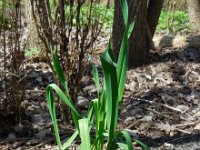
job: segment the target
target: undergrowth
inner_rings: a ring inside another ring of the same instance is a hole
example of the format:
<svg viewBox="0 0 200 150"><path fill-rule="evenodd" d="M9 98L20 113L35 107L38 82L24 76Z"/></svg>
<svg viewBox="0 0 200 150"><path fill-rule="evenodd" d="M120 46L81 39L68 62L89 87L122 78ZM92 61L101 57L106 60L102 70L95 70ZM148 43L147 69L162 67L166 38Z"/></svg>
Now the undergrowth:
<svg viewBox="0 0 200 150"><path fill-rule="evenodd" d="M188 13L184 11L175 10L172 12L167 11L169 10L162 10L159 20L159 22L157 28L157 33L164 33L168 32L173 33L175 34L180 32L184 32L186 33L190 31L190 26Z"/></svg>

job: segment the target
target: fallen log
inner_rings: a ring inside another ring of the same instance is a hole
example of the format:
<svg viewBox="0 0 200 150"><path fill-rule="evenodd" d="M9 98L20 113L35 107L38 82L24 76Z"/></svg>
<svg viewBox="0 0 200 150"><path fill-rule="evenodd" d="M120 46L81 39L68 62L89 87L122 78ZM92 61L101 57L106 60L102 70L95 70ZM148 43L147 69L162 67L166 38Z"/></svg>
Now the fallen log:
<svg viewBox="0 0 200 150"><path fill-rule="evenodd" d="M170 47L181 48L185 47L184 48L189 47L198 48L199 50L200 46L200 35L188 35L184 36L178 35L174 36L172 35L168 35L160 36L162 35L158 35L154 36L153 40L156 48L163 48Z"/></svg>

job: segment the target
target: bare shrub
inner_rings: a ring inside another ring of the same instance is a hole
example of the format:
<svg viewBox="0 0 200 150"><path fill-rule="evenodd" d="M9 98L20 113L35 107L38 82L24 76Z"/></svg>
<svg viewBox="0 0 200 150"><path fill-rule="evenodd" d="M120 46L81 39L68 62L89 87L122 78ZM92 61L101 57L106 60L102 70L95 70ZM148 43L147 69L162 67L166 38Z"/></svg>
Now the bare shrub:
<svg viewBox="0 0 200 150"><path fill-rule="evenodd" d="M4 112L0 115L13 114L15 114L16 118L15 119L16 121L20 121L20 117L22 112L21 103L22 100L24 99L25 93L24 85L20 75L22 70L22 65L24 58L24 49L21 42L22 29L21 6L21 2L20 0L12 1L7 1L5 0L1 2L0 23L1 28L0 29L0 56L1 54L0 61L0 96L0 112Z"/></svg>
<svg viewBox="0 0 200 150"><path fill-rule="evenodd" d="M73 102L76 104L77 102L77 95L80 90L80 84L84 73L88 64L89 56L91 55L92 51L93 44L97 38L101 30L102 26L99 19L99 15L96 11L99 5L92 0L87 3L83 0L61 0L57 1L49 0L34 0L36 1L31 0L30 3L31 3L32 13L37 29L38 35L45 45L46 57L53 71L50 55L50 49L56 52L57 56L61 63L63 71L64 70L69 88L69 92L72 97Z"/></svg>

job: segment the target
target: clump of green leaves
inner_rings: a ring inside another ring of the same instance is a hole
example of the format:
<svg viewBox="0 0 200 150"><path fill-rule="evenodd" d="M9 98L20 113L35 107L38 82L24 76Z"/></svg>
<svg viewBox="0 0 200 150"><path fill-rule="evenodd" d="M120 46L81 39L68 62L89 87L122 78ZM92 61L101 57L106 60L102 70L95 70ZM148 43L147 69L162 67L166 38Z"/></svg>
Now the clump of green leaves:
<svg viewBox="0 0 200 150"><path fill-rule="evenodd" d="M14 10L14 5L12 1L0 1L0 27L1 29L5 29L6 30L11 28L11 24L12 24L11 18L9 14L9 12Z"/></svg>
<svg viewBox="0 0 200 150"><path fill-rule="evenodd" d="M48 85L46 90L48 106L53 124L57 142L59 149L67 149L77 137L79 135L81 142L79 148L81 150L102 150L107 142L107 150L114 150L120 148L127 150L133 150L132 140L130 136L127 131L123 130L117 131L116 129L117 125L118 113L118 109L123 95L125 84L127 70L128 60L128 40L131 34L134 27L134 21L128 26L128 8L126 0L121 0L122 4L123 19L125 25L125 29L121 45L119 56L117 62L114 61L114 56L112 48L110 43L104 53L100 56L103 69L104 77L104 83L102 92L100 92L100 88L98 70L94 65L93 70L93 75L98 97L95 99L91 100L88 111L87 115L84 116L79 113L72 102L71 98L69 94L68 86L66 80L59 62L55 54L51 49L52 55L53 65L58 78L62 84L64 92L55 84ZM76 128L76 130L73 135L69 138L67 142L62 145L60 139L56 116L54 100L54 93L56 93L62 101L67 106L71 109L73 121ZM140 142L136 141L145 149L149 149L148 147ZM91 134L91 130L95 130L95 135Z"/></svg>
<svg viewBox="0 0 200 150"><path fill-rule="evenodd" d="M105 5L97 3L94 3L92 7L91 15L92 17L90 18L97 18L99 19L99 23L102 23L104 28L109 28L111 27L113 22L114 6L112 6L108 8ZM81 25L83 26L87 24L88 10L90 6L86 4L85 3L83 7L82 5L80 12L81 11L80 15L81 21ZM65 15L69 18L65 18L69 20L70 18L70 16L68 15L70 11L70 7L66 5L65 8ZM54 5L55 5L53 0L50 0L50 6L52 14L54 14L56 10L54 9ZM73 14L76 15L76 6L74 6L73 9ZM74 17L73 22L74 27L76 24L76 20ZM53 15L52 17L54 17Z"/></svg>
<svg viewBox="0 0 200 150"><path fill-rule="evenodd" d="M2 8L4 2L5 7L12 10L14 9L14 3L12 1L8 1L5 3L4 1L0 1L0 7Z"/></svg>
<svg viewBox="0 0 200 150"><path fill-rule="evenodd" d="M190 30L189 17L187 13L183 11L175 10L172 12L167 11L169 10L162 10L159 20L159 22L157 28L157 32L160 32L164 30L166 32L168 31L173 33L182 32L186 32Z"/></svg>
<svg viewBox="0 0 200 150"><path fill-rule="evenodd" d="M25 57L28 58L36 57L40 55L40 50L37 48L32 48L25 51Z"/></svg>
<svg viewBox="0 0 200 150"><path fill-rule="evenodd" d="M112 6L109 8L108 8L105 6L101 4L95 4L92 10L93 17L94 16L95 16L99 18L100 22L101 23L102 23L104 28L110 28L112 25L113 21L114 7ZM88 7L87 5L83 7L82 10L82 16L83 20L87 21L85 20L87 20L86 16L87 16L86 14Z"/></svg>
<svg viewBox="0 0 200 150"><path fill-rule="evenodd" d="M101 4L93 4L92 11L91 10L91 15L92 17L90 18L97 18L99 19L99 23L102 23L104 28L110 28L113 22L114 7L113 6L109 8L105 8L107 7ZM80 11L81 11L80 15L81 21L81 25L84 26L87 22L87 20L88 10L90 6L86 5L82 6ZM66 13L69 12L69 6L66 6L65 9L66 9ZM74 27L76 24L76 20L74 17L73 22ZM73 10L74 14L76 13L76 9L74 6ZM68 19L70 19L69 17Z"/></svg>

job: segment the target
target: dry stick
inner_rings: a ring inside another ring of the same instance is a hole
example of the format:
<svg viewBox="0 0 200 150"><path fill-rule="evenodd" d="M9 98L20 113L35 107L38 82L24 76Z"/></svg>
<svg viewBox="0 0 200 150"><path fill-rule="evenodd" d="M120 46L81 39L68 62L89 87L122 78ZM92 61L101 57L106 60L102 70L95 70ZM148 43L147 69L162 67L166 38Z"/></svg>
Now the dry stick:
<svg viewBox="0 0 200 150"><path fill-rule="evenodd" d="M34 146L34 147L27 149L30 150L35 150L35 149L43 146L48 143L55 141L55 138L50 138L49 140L45 141L44 142ZM69 136L66 135L64 135L59 138L61 139L63 139Z"/></svg>
<svg viewBox="0 0 200 150"><path fill-rule="evenodd" d="M195 124L199 123L199 121L195 121L197 122L193 122L181 124L174 125L174 127L181 127L188 126L197 125Z"/></svg>
<svg viewBox="0 0 200 150"><path fill-rule="evenodd" d="M155 102L143 99L138 98L134 98L133 96L133 99L140 101L146 102L152 104L157 104L172 110L175 111L183 113L183 111L179 109L163 104L160 104ZM183 133L189 134L192 133L178 128L176 128L182 126L195 125L197 122L193 123L182 124L174 125L175 129L176 130ZM146 108L147 110L149 109L147 108ZM160 112L159 114L161 115ZM163 114L162 116L164 116Z"/></svg>
<svg viewBox="0 0 200 150"><path fill-rule="evenodd" d="M18 76L18 75L7 70L1 70L0 68L0 73L6 74L6 73L10 75L19 79L18 81L18 85L27 75L26 74L22 77Z"/></svg>
<svg viewBox="0 0 200 150"><path fill-rule="evenodd" d="M165 115L162 114L157 111L147 108L145 108L146 110L151 111L154 113L167 118L172 119L174 119L172 117ZM143 120L137 120L137 121L130 124L127 128L127 129L131 129Z"/></svg>
<svg viewBox="0 0 200 150"><path fill-rule="evenodd" d="M127 129L131 129L137 125L138 124L140 124L141 120L138 120L132 123L127 127L125 128Z"/></svg>
<svg viewBox="0 0 200 150"><path fill-rule="evenodd" d="M0 144L2 144L12 142L21 141L32 140L34 138L28 137L24 138L16 138L12 140L10 139L0 139Z"/></svg>
<svg viewBox="0 0 200 150"><path fill-rule="evenodd" d="M174 129L176 130L183 133L187 134L191 134L192 133L187 131L177 128Z"/></svg>
<svg viewBox="0 0 200 150"><path fill-rule="evenodd" d="M0 73L4 73L4 74L8 73L10 75L15 77L20 78L18 75L7 70L1 70L0 68Z"/></svg>
<svg viewBox="0 0 200 150"><path fill-rule="evenodd" d="M193 124L189 123L187 124L183 124L175 125L171 125L175 128L173 129L183 133L188 134L192 133L178 128L176 127L180 126L185 126L183 125L187 126L190 125L194 125L194 122ZM163 116L167 118L174 119L170 117L162 114L154 110L146 108L146 109L155 113L159 115Z"/></svg>
<svg viewBox="0 0 200 150"><path fill-rule="evenodd" d="M139 100L137 101L142 101L150 104L154 104L162 106L171 110L174 111L181 113L185 112L177 108L175 108L171 106L164 104L162 104L152 101L139 98L132 97L132 99Z"/></svg>
<svg viewBox="0 0 200 150"><path fill-rule="evenodd" d="M40 147L46 144L55 140L55 138L51 138L53 139L50 139L44 142L37 145L33 147L28 149L29 150L35 150L35 149Z"/></svg>
<svg viewBox="0 0 200 150"><path fill-rule="evenodd" d="M165 117L165 118L174 119L172 117L165 115L155 110L148 108L144 108L147 110L159 115Z"/></svg>
<svg viewBox="0 0 200 150"><path fill-rule="evenodd" d="M34 147L27 149L30 150L35 150L35 149L40 147L46 144L55 140L55 138L52 138L48 140L35 146L32 146Z"/></svg>
<svg viewBox="0 0 200 150"><path fill-rule="evenodd" d="M55 140L57 139L54 138L50 138L49 140L45 141L44 142L34 146L35 147L33 147L27 150L35 150L35 149L40 147L46 144L54 141ZM66 134L60 137L61 140L67 137L68 137L68 133L67 135L64 131L63 133L61 131L60 134L65 134L64 133ZM53 125L52 124L51 122L50 124L46 126L47 128ZM68 129L71 129L73 131L75 130L71 128ZM70 133L71 135L71 132Z"/></svg>

